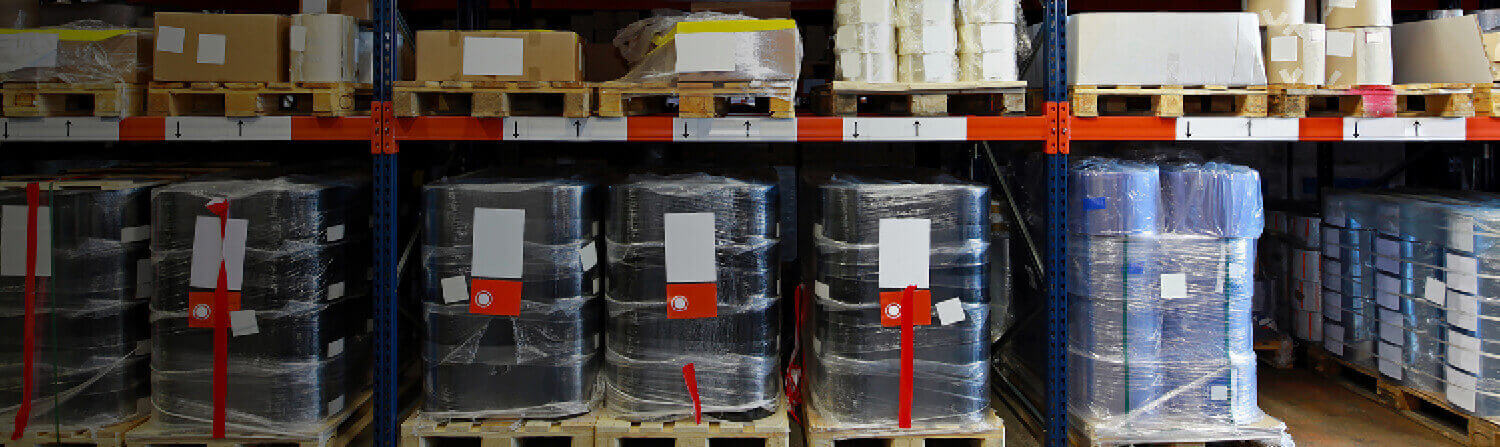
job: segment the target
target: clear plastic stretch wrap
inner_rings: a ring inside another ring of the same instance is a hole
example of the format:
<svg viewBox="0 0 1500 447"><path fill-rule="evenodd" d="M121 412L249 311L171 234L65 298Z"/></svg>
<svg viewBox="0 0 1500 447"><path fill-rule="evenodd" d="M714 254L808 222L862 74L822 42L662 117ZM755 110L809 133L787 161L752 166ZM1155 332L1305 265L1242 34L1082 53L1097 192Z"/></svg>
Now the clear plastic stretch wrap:
<svg viewBox="0 0 1500 447"><path fill-rule="evenodd" d="M695 403L684 385L684 366L693 364L703 415L712 418L741 421L766 417L776 410L780 393L778 376L780 327L779 301L777 192L773 183L699 174L670 176L638 175L610 187L606 230L609 267L606 298L606 403L609 408L629 420L668 420L693 415ZM714 293L667 297L678 286L714 286ZM712 258L712 268L687 262L698 257ZM689 273L708 276L682 282Z"/></svg>
<svg viewBox="0 0 1500 447"><path fill-rule="evenodd" d="M897 81L895 13L895 4L893 0L838 0L836 4L834 50L837 55L837 80L882 83L892 83Z"/></svg>
<svg viewBox="0 0 1500 447"><path fill-rule="evenodd" d="M951 28L956 23L955 4L954 0L894 0L895 8L894 24L899 28L934 26L946 26Z"/></svg>
<svg viewBox="0 0 1500 447"><path fill-rule="evenodd" d="M748 16L713 12L696 12L687 14L657 16L635 22L621 30L612 41L632 67L619 81L626 82L728 81L762 83L769 87L794 86L800 73L803 48L795 22L789 19L759 20ZM769 89L765 92L789 95L788 89Z"/></svg>
<svg viewBox="0 0 1500 447"><path fill-rule="evenodd" d="M831 427L839 428L896 427L900 410L897 390L901 379L902 327L885 322L881 282L882 262L882 222L891 219L921 219L929 222L927 271L932 323L914 326L913 398L910 413L913 425L942 424L977 431L990 429L988 395L990 286L989 188L965 183L944 175L913 182L837 176L819 187L821 207L816 244L818 250L817 271L811 327L813 342L809 365L812 403ZM950 305L956 316L941 310ZM884 293L900 293L887 287Z"/></svg>
<svg viewBox="0 0 1500 447"><path fill-rule="evenodd" d="M426 367L424 415L435 418L561 418L588 412L601 397L594 386L600 362L603 301L600 296L599 228L595 186L579 179L515 179L481 171L424 186L423 308L428 330L423 355ZM506 236L520 241L520 271L511 281L520 280L519 309L513 317L472 312L469 282L487 274L474 263L479 259L491 259L482 246L503 242ZM522 225L521 231L513 232L479 214L519 211L523 214L509 225ZM476 219L483 219L493 225L477 230ZM497 382L509 384L502 389L492 386Z"/></svg>
<svg viewBox="0 0 1500 447"><path fill-rule="evenodd" d="M1373 368L1377 366L1375 355L1377 330L1377 313L1374 292L1375 283L1373 250L1374 246L1373 205L1371 198L1362 194L1328 196L1324 202L1323 284L1324 345L1329 351L1351 362Z"/></svg>
<svg viewBox="0 0 1500 447"><path fill-rule="evenodd" d="M147 364L147 298L151 293L149 274L139 269L149 266L149 190L155 184L146 181L118 187L54 185L45 181L41 183L37 221L51 233L39 233L38 270L33 316L33 378L27 433L99 429L145 416L149 379ZM25 314L25 257L13 256L0 261L0 349L0 417L6 434L13 433L15 416L23 398ZM11 237L0 239L0 250L14 254L24 254L28 200L24 188L0 186L0 213L5 217L0 231Z"/></svg>
<svg viewBox="0 0 1500 447"><path fill-rule="evenodd" d="M226 426L231 433L320 436L326 428L326 419L355 404L370 382L371 305L369 301L369 188L363 177L330 174L325 176L290 175L273 178L196 180L159 187L152 193L152 254L157 292L151 299L153 424L164 434L200 435L209 433L213 424L214 390L213 294L217 286L219 245L226 247L223 258L232 310L227 363ZM219 219L206 206L222 200L228 202L227 230L221 240ZM243 261L233 253L243 240Z"/></svg>
<svg viewBox="0 0 1500 447"><path fill-rule="evenodd" d="M1252 348L1253 265L1256 241L1263 231L1264 220L1258 172L1242 166L1215 163L1166 165L1090 158L1075 165L1069 179L1069 411L1081 419L1092 440L1125 443L1171 442L1253 438L1283 442L1286 426L1266 422L1256 402L1256 358Z"/></svg>
<svg viewBox="0 0 1500 447"><path fill-rule="evenodd" d="M96 21L79 21L60 26L36 29L12 30L5 35L15 48L6 52L7 58L0 58L0 81L13 82L85 83L143 82L150 69L151 33L147 30L123 28Z"/></svg>

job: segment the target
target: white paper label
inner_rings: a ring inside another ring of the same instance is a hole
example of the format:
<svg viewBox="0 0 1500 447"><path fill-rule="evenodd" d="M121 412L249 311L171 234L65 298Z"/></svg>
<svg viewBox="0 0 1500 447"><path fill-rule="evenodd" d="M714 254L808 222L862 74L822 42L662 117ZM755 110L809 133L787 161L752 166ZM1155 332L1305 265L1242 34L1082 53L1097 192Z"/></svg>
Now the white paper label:
<svg viewBox="0 0 1500 447"><path fill-rule="evenodd" d="M327 413L331 415L339 413L344 409L345 403L345 396L340 396L327 403Z"/></svg>
<svg viewBox="0 0 1500 447"><path fill-rule="evenodd" d="M1377 362L1379 371L1384 375L1399 380L1403 378L1404 367L1400 360L1400 348L1389 344L1380 343L1380 357ZM1388 349L1394 349L1394 354L1398 357L1386 357ZM1388 358L1392 358L1397 360L1388 360Z"/></svg>
<svg viewBox="0 0 1500 447"><path fill-rule="evenodd" d="M1221 385L1214 385L1210 387L1210 399L1216 401L1221 401L1228 400L1229 396L1229 388Z"/></svg>
<svg viewBox="0 0 1500 447"><path fill-rule="evenodd" d="M1343 355L1344 349L1343 339L1344 329L1341 325L1330 324L1325 326L1324 331L1324 348L1334 355Z"/></svg>
<svg viewBox="0 0 1500 447"><path fill-rule="evenodd" d="M1450 289L1471 294L1477 294L1477 278L1478 266L1476 258L1452 254L1446 254L1445 259L1446 283Z"/></svg>
<svg viewBox="0 0 1500 447"><path fill-rule="evenodd" d="M925 27L921 30L922 40L922 50L929 52L950 52L955 50L954 41L955 32L951 27L941 26L935 26L931 27Z"/></svg>
<svg viewBox="0 0 1500 447"><path fill-rule="evenodd" d="M1294 62L1298 60L1298 38L1295 36L1283 36L1269 38L1269 46L1270 60L1274 62Z"/></svg>
<svg viewBox="0 0 1500 447"><path fill-rule="evenodd" d="M524 74L524 38L465 37L463 44L463 74L478 76L519 76Z"/></svg>
<svg viewBox="0 0 1500 447"><path fill-rule="evenodd" d="M678 34L675 39L676 53L675 70L679 73L731 71L736 70L735 55L737 46L736 33L711 33L696 33Z"/></svg>
<svg viewBox="0 0 1500 447"><path fill-rule="evenodd" d="M1481 344L1480 340L1450 329L1447 333L1448 344L1446 356L1449 365L1467 371L1480 371L1480 354Z"/></svg>
<svg viewBox="0 0 1500 447"><path fill-rule="evenodd" d="M1448 401L1468 411L1474 411L1476 398L1475 391L1477 381L1475 377L1448 366L1445 370L1445 378L1446 384L1445 393Z"/></svg>
<svg viewBox="0 0 1500 447"><path fill-rule="evenodd" d="M1010 53L982 53L982 67L984 80L1012 80L1015 76L1015 66L1014 55Z"/></svg>
<svg viewBox="0 0 1500 447"><path fill-rule="evenodd" d="M227 277L228 290L235 291L241 290L248 223L246 219L227 219L227 237L220 238L220 218L212 216L196 216L190 273L190 287L213 289L217 287L217 279L221 260Z"/></svg>
<svg viewBox="0 0 1500 447"><path fill-rule="evenodd" d="M55 34L45 33L19 33L17 34L0 34L0 70L11 70L30 67L56 67L59 36Z"/></svg>
<svg viewBox="0 0 1500 447"><path fill-rule="evenodd" d="M343 353L344 351L345 342L343 338L340 338L328 343L327 348L326 357L329 358L335 357Z"/></svg>
<svg viewBox="0 0 1500 447"><path fill-rule="evenodd" d="M473 217L471 272L474 277L505 279L518 279L522 277L525 210L512 209L475 208Z"/></svg>
<svg viewBox="0 0 1500 447"><path fill-rule="evenodd" d="M1446 298L1448 306L1447 319L1448 323L1456 327L1472 331L1477 330L1478 310L1478 299L1471 295L1460 293L1450 289Z"/></svg>
<svg viewBox="0 0 1500 447"><path fill-rule="evenodd" d="M824 299L828 299L829 297L830 289L828 285L822 282L815 281L814 286L814 292L816 297Z"/></svg>
<svg viewBox="0 0 1500 447"><path fill-rule="evenodd" d="M225 35L215 34L200 34L198 37L198 46L196 58L196 62L202 64L214 64L221 65L225 63L225 50L227 42Z"/></svg>
<svg viewBox="0 0 1500 447"><path fill-rule="evenodd" d="M125 227L121 229L121 236L120 238L122 243L130 243L150 239L151 229L151 225L142 225L144 226Z"/></svg>
<svg viewBox="0 0 1500 447"><path fill-rule="evenodd" d="M979 40L981 46L980 50L984 50L997 49L1009 47L1006 43L1015 38L1014 34L1010 32L1014 28L1000 24L983 24L978 27Z"/></svg>
<svg viewBox="0 0 1500 447"><path fill-rule="evenodd" d="M904 219L888 218L879 220L878 235L878 287L882 289L903 289L912 285L920 289L929 289L929 275L931 223L930 219Z"/></svg>
<svg viewBox="0 0 1500 447"><path fill-rule="evenodd" d="M185 32L185 28L166 26L158 26L155 38L155 51L181 54L184 50Z"/></svg>
<svg viewBox="0 0 1500 447"><path fill-rule="evenodd" d="M451 277L440 279L440 285L443 302L449 304L466 301L470 298L465 277L461 276L455 276Z"/></svg>
<svg viewBox="0 0 1500 447"><path fill-rule="evenodd" d="M1472 217L1464 216L1460 216L1451 220L1449 235L1449 244L1453 250L1468 252L1474 251L1474 222Z"/></svg>
<svg viewBox="0 0 1500 447"><path fill-rule="evenodd" d="M302 0L301 3L302 7L300 11L304 14L327 14L328 12L327 0Z"/></svg>
<svg viewBox="0 0 1500 447"><path fill-rule="evenodd" d="M1338 311L1342 308L1342 295L1336 292L1326 290L1323 294L1323 301L1325 313L1325 317L1337 323L1342 323L1342 312Z"/></svg>
<svg viewBox="0 0 1500 447"><path fill-rule="evenodd" d="M1188 296L1186 281L1186 275L1182 273L1173 273L1169 274L1162 274L1160 277L1160 294L1162 298L1187 298Z"/></svg>
<svg viewBox="0 0 1500 447"><path fill-rule="evenodd" d="M1443 281L1437 279L1432 277L1428 277L1425 282L1424 289L1424 298L1429 301L1439 306L1446 306L1446 286Z"/></svg>
<svg viewBox="0 0 1500 447"><path fill-rule="evenodd" d="M580 262L582 271L586 272L592 269L597 263L597 254L598 254L595 242L591 241L582 248L580 249L579 254Z"/></svg>
<svg viewBox="0 0 1500 447"><path fill-rule="evenodd" d="M711 213L667 213L664 217L666 282L671 283L709 283L717 281L716 243L715 232L715 215Z"/></svg>
<svg viewBox="0 0 1500 447"><path fill-rule="evenodd" d="M135 298L148 298L153 296L154 288L154 267L150 258L144 258L137 261L136 282L136 287Z"/></svg>
<svg viewBox="0 0 1500 447"><path fill-rule="evenodd" d="M345 236L346 228L343 224L340 224L327 228L326 233L326 238L328 242L334 242L342 240Z"/></svg>
<svg viewBox="0 0 1500 447"><path fill-rule="evenodd" d="M0 205L0 276L26 276L27 229L28 206L20 205ZM35 239L36 243L35 275L39 277L50 277L52 247L50 207L41 206L37 207Z"/></svg>
<svg viewBox="0 0 1500 447"><path fill-rule="evenodd" d="M966 320L966 314L962 306L962 302L957 298L952 298L940 302L935 305L939 320L939 325L948 325Z"/></svg>
<svg viewBox="0 0 1500 447"><path fill-rule="evenodd" d="M1352 57L1354 52L1355 34L1350 32L1338 31L1327 31L1326 50L1329 56L1338 57Z"/></svg>
<svg viewBox="0 0 1500 447"><path fill-rule="evenodd" d="M1369 44L1379 44L1384 43L1384 34L1381 32L1371 31L1373 32L1364 32L1365 38L1365 42Z"/></svg>
<svg viewBox="0 0 1500 447"><path fill-rule="evenodd" d="M1399 344L1403 343L1405 326L1402 314L1395 310L1387 309L1379 309L1378 318L1379 334L1381 339L1392 343Z"/></svg>
<svg viewBox="0 0 1500 447"><path fill-rule="evenodd" d="M307 29L305 26L295 25L289 26L289 49L294 52L300 52L305 51L306 47L307 33Z"/></svg>
<svg viewBox="0 0 1500 447"><path fill-rule="evenodd" d="M254 310L239 310L229 312L231 330L233 336L240 336L257 334L259 332L258 325Z"/></svg>
<svg viewBox="0 0 1500 447"><path fill-rule="evenodd" d="M330 300L336 299L344 296L345 292L345 282L338 282L329 286L327 292L327 299Z"/></svg>
<svg viewBox="0 0 1500 447"><path fill-rule="evenodd" d="M945 20L951 22L947 17L951 16L951 12L953 7L953 2L949 0L917 0L922 2L922 18L930 20Z"/></svg>

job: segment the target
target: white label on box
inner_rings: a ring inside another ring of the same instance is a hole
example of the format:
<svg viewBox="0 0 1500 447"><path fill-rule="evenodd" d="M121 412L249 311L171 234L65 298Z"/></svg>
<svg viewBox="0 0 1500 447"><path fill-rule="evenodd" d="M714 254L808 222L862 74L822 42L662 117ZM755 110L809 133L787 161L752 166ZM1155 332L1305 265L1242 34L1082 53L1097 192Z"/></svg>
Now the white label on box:
<svg viewBox="0 0 1500 447"><path fill-rule="evenodd" d="M136 284L135 298L147 298L153 296L154 282L154 267L150 258L144 258L137 261Z"/></svg>
<svg viewBox="0 0 1500 447"><path fill-rule="evenodd" d="M1468 411L1475 411L1475 387L1478 381L1475 377L1448 366L1445 370L1445 379L1446 383L1445 394L1448 401Z"/></svg>
<svg viewBox="0 0 1500 447"><path fill-rule="evenodd" d="M1472 331L1477 330L1478 314L1478 298L1449 289L1446 297L1448 310L1446 314L1448 323L1456 327Z"/></svg>
<svg viewBox="0 0 1500 447"><path fill-rule="evenodd" d="M954 51L954 40L955 32L951 27L941 26L923 27L921 34L922 38L922 50L929 52L947 52Z"/></svg>
<svg viewBox="0 0 1500 447"><path fill-rule="evenodd" d="M327 0L301 0L301 12L304 14L329 14Z"/></svg>
<svg viewBox="0 0 1500 447"><path fill-rule="evenodd" d="M345 397L341 395L327 403L327 413L331 415L339 413L344 409L345 403Z"/></svg>
<svg viewBox="0 0 1500 447"><path fill-rule="evenodd" d="M467 282L463 276L454 276L452 277L444 278L440 280L440 286L443 302L449 304L466 301L470 298L467 287Z"/></svg>
<svg viewBox="0 0 1500 447"><path fill-rule="evenodd" d="M1326 5L1330 8L1356 8L1357 6L1358 0L1328 0Z"/></svg>
<svg viewBox="0 0 1500 447"><path fill-rule="evenodd" d="M1445 270L1447 274L1447 284L1450 289L1471 294L1477 294L1477 278L1478 266L1476 258L1449 253L1445 255Z"/></svg>
<svg viewBox="0 0 1500 447"><path fill-rule="evenodd" d="M170 53L183 53L184 49L185 33L185 28L166 26L158 26L155 38L155 47L156 51Z"/></svg>
<svg viewBox="0 0 1500 447"><path fill-rule="evenodd" d="M289 26L289 49L294 52L300 52L305 51L306 47L307 33L307 29L305 26L295 25Z"/></svg>
<svg viewBox="0 0 1500 447"><path fill-rule="evenodd" d="M1351 32L1337 31L1328 31L1326 34L1327 38L1326 47L1328 56L1339 57L1353 57L1355 38L1355 34Z"/></svg>
<svg viewBox="0 0 1500 447"><path fill-rule="evenodd" d="M229 312L230 322L230 326L233 336L253 335L259 333L258 324L254 310L239 310Z"/></svg>
<svg viewBox="0 0 1500 447"><path fill-rule="evenodd" d="M938 82L937 80L952 78L955 74L951 58L939 57L935 54L930 55L924 55L920 58L922 62L923 71L928 82Z"/></svg>
<svg viewBox="0 0 1500 447"><path fill-rule="evenodd" d="M1160 292L1161 298L1188 298L1186 279L1186 275L1182 273L1172 273L1170 274L1162 274L1160 277Z"/></svg>
<svg viewBox="0 0 1500 447"><path fill-rule="evenodd" d="M1010 47L1007 42L1015 39L1015 35L1008 31L1014 28L1000 24L983 24L978 27L980 50L986 50Z"/></svg>
<svg viewBox="0 0 1500 447"><path fill-rule="evenodd" d="M1474 251L1474 221L1472 217L1466 216L1460 216L1450 220L1449 243L1452 249L1459 251L1470 252Z"/></svg>
<svg viewBox="0 0 1500 447"><path fill-rule="evenodd" d="M887 218L879 220L878 235L878 287L882 289L903 289L914 284L919 289L929 289L929 275L931 224L930 219L914 219Z"/></svg>
<svg viewBox="0 0 1500 447"><path fill-rule="evenodd" d="M1229 388L1222 385L1214 385L1210 387L1210 399L1216 401L1229 400Z"/></svg>
<svg viewBox="0 0 1500 447"><path fill-rule="evenodd" d="M1400 380L1403 378L1402 374L1404 369L1401 363L1388 360L1382 357L1383 358L1378 359L1378 369L1382 374L1395 379ZM1381 349L1384 350L1388 345L1382 344Z"/></svg>
<svg viewBox="0 0 1500 447"><path fill-rule="evenodd" d="M1294 36L1283 36L1269 38L1269 46L1270 60L1274 62L1294 62L1298 60L1298 37Z"/></svg>
<svg viewBox="0 0 1500 447"><path fill-rule="evenodd" d="M839 26L836 30L834 38L834 48L837 50L856 50L860 49L858 32L859 26Z"/></svg>
<svg viewBox="0 0 1500 447"><path fill-rule="evenodd" d="M716 225L714 213L666 213L664 217L666 282L671 283L709 283L717 281L716 243L715 231Z"/></svg>
<svg viewBox="0 0 1500 447"><path fill-rule="evenodd" d="M1444 282L1432 277L1428 277L1425 282L1423 294L1425 299L1439 306L1446 306L1446 286Z"/></svg>
<svg viewBox="0 0 1500 447"><path fill-rule="evenodd" d="M984 80L1013 80L1016 76L1014 54L1010 53L982 53L982 65Z"/></svg>
<svg viewBox="0 0 1500 447"><path fill-rule="evenodd" d="M241 290L248 223L246 219L229 219L227 223L227 237L220 238L220 218L213 216L196 216L190 271L190 287L216 289L221 260L227 277L228 290L233 291Z"/></svg>
<svg viewBox="0 0 1500 447"><path fill-rule="evenodd" d="M579 252L580 263L582 271L586 272L592 269L597 263L597 254L598 254L595 242L591 241L582 248Z"/></svg>
<svg viewBox="0 0 1500 447"><path fill-rule="evenodd" d="M0 206L0 276L26 276L27 229L28 206L18 205ZM38 206L36 214L36 239L35 274L39 277L50 277L52 247L50 207Z"/></svg>
<svg viewBox="0 0 1500 447"><path fill-rule="evenodd" d="M0 34L0 70L11 70L30 67L56 67L59 36L55 34L45 33L19 33L17 34Z"/></svg>
<svg viewBox="0 0 1500 447"><path fill-rule="evenodd" d="M1342 308L1342 295L1337 292L1329 291L1323 292L1323 308L1328 311L1324 316L1335 322L1342 323L1342 312L1338 311Z"/></svg>
<svg viewBox="0 0 1500 447"><path fill-rule="evenodd" d="M824 299L829 299L830 289L828 285L824 283L819 281L815 281L814 286L814 293L816 297Z"/></svg>
<svg viewBox="0 0 1500 447"><path fill-rule="evenodd" d="M1381 339L1389 342L1398 344L1403 343L1403 335L1405 331L1404 321L1401 313L1395 310L1385 309L1379 309L1379 334Z"/></svg>
<svg viewBox="0 0 1500 447"><path fill-rule="evenodd" d="M227 40L225 35L215 34L200 34L198 37L198 45L196 58L196 62L202 64L212 64L223 65L225 62L225 52Z"/></svg>
<svg viewBox="0 0 1500 447"><path fill-rule="evenodd" d="M483 76L519 76L524 74L524 38L464 37L463 48L462 73L466 75Z"/></svg>
<svg viewBox="0 0 1500 447"><path fill-rule="evenodd" d="M337 282L329 286L327 290L327 299L330 300L336 299L344 296L345 292L345 282Z"/></svg>
<svg viewBox="0 0 1500 447"><path fill-rule="evenodd" d="M1480 371L1480 355L1481 343L1479 339L1450 329L1447 333L1448 346L1445 354L1449 365L1467 371Z"/></svg>
<svg viewBox="0 0 1500 447"><path fill-rule="evenodd" d="M130 243L150 239L151 225L143 225L141 226L125 227L121 229L121 234L120 241L123 243Z"/></svg>
<svg viewBox="0 0 1500 447"><path fill-rule="evenodd" d="M1380 32L1364 32L1365 38L1365 42L1369 44L1379 44L1384 43L1384 34Z"/></svg>
<svg viewBox="0 0 1500 447"><path fill-rule="evenodd" d="M937 312L939 320L939 324L944 326L964 321L966 318L966 314L962 306L962 302L957 298L952 298L938 303L934 306Z"/></svg>
<svg viewBox="0 0 1500 447"><path fill-rule="evenodd" d="M1388 309L1399 309L1400 303L1400 297L1394 293L1386 290L1376 289L1376 301L1379 305L1381 307Z"/></svg>
<svg viewBox="0 0 1500 447"><path fill-rule="evenodd" d="M329 227L326 231L326 237L327 241L332 242L338 241L343 239L345 235L345 226L342 224Z"/></svg>
<svg viewBox="0 0 1500 447"><path fill-rule="evenodd" d="M476 208L473 215L471 273L474 277L505 279L521 279L523 260L522 254L525 218L525 210L519 209Z"/></svg>
<svg viewBox="0 0 1500 447"><path fill-rule="evenodd" d="M736 33L710 33L689 33L676 35L675 40L676 53L675 70L680 73L734 71L736 67L735 59L737 44Z"/></svg>
<svg viewBox="0 0 1500 447"><path fill-rule="evenodd" d="M1343 339L1344 328L1342 326L1330 324L1325 326L1324 331L1324 348L1335 355L1343 355L1344 346Z"/></svg>
<svg viewBox="0 0 1500 447"><path fill-rule="evenodd" d="M327 346L326 358L330 358L335 357L343 353L345 344L343 337L331 342Z"/></svg>
<svg viewBox="0 0 1500 447"><path fill-rule="evenodd" d="M922 2L922 13L923 17L918 19L941 20L951 15L954 3L950 0L917 0Z"/></svg>

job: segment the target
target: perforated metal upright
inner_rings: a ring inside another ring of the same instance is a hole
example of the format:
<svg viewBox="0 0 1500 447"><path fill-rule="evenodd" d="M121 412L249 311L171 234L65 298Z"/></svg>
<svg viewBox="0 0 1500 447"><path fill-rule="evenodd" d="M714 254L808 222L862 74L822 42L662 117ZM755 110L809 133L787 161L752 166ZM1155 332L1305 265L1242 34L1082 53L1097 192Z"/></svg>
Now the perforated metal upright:
<svg viewBox="0 0 1500 447"><path fill-rule="evenodd" d="M397 307L397 285L399 281L397 241L398 236L397 217L397 146L393 135L394 115L391 106L391 85L396 76L395 52L396 22L395 0L376 0L372 2L374 19L375 70L373 82L374 93L371 109L371 135L374 229L374 311L376 330L374 346L375 369L375 410L374 417L375 435L374 444L378 447L395 447L398 441L399 407L397 391L400 380Z"/></svg>
<svg viewBox="0 0 1500 447"><path fill-rule="evenodd" d="M1066 377L1067 305L1065 252L1066 248L1067 170L1069 152L1071 113L1067 89L1065 36L1067 11L1067 0L1043 0L1044 7L1043 28L1043 52L1046 104L1044 112L1049 122L1049 134L1045 149L1047 184L1046 273L1048 342L1046 372L1046 446L1051 447L1065 447L1067 443L1068 420L1066 405Z"/></svg>

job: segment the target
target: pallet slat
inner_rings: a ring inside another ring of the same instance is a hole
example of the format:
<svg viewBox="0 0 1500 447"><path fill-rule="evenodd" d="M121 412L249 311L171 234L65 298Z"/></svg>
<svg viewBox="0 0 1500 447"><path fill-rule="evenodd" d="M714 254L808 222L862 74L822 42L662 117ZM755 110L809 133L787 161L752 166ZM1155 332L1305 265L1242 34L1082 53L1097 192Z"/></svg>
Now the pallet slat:
<svg viewBox="0 0 1500 447"><path fill-rule="evenodd" d="M144 85L125 83L80 83L76 84L54 83L6 83L3 88L3 105L0 109L0 115L12 117L93 116L98 117L125 117L142 115L144 108Z"/></svg>
<svg viewBox="0 0 1500 447"><path fill-rule="evenodd" d="M893 114L908 116L992 115L1025 115L1028 105L1026 83L1022 81L1003 81L936 83L872 83L848 81L834 81L831 86L818 92L819 105L825 113L837 116L855 116L862 113Z"/></svg>
<svg viewBox="0 0 1500 447"><path fill-rule="evenodd" d="M736 439L745 442L762 441L764 447L789 447L791 431L786 402L779 402L778 411L769 416L752 421L740 422L706 420L701 424L695 424L691 419L666 422L634 422L623 419L606 410L601 412L595 428L595 442L593 447L620 447L624 439L654 439L671 440L676 447L705 447L714 439Z"/></svg>
<svg viewBox="0 0 1500 447"><path fill-rule="evenodd" d="M846 428L833 425L811 403L803 406L805 417L806 447L838 447L845 441L872 440L886 441L893 447L924 447L929 440L966 440L971 447L1004 447L1005 425L991 409L985 416L987 425L995 428L978 430L946 424L926 426L915 426L911 429L892 428L887 430L863 428Z"/></svg>
<svg viewBox="0 0 1500 447"><path fill-rule="evenodd" d="M1306 85L1271 85L1271 117L1299 118L1313 116L1333 116L1366 118L1391 117L1472 117L1480 107L1480 97L1484 95L1484 101L1489 101L1487 89L1482 95L1480 88L1473 84L1408 84L1388 86L1335 87L1322 87Z"/></svg>
<svg viewBox="0 0 1500 447"><path fill-rule="evenodd" d="M146 415L139 418L95 429L70 430L59 432L50 431L51 427L44 424L40 427L32 427L19 440L10 440L7 432L6 438L0 440L0 447L30 447L53 446L63 444L79 447L85 446L106 447L122 447L124 443L124 434L147 421Z"/></svg>
<svg viewBox="0 0 1500 447"><path fill-rule="evenodd" d="M148 419L145 423L126 433L124 442L131 447L173 446L238 447L252 446L281 447L293 444L299 447L347 447L357 438L371 428L374 418L374 405L371 391L365 391L349 406L337 414L326 419L316 435L281 435L230 433L225 438L213 438L205 434L189 435L170 434L157 427L155 419Z"/></svg>
<svg viewBox="0 0 1500 447"><path fill-rule="evenodd" d="M752 98L758 102L764 100L766 104L766 114L773 118L795 118L793 99L796 92L794 82L680 82L675 84L651 83L605 82L598 85L598 115L602 117L620 117L656 113L667 111L667 100L673 98L678 100L677 115L683 118L712 118L725 116L729 111L731 98Z"/></svg>
<svg viewBox="0 0 1500 447"><path fill-rule="evenodd" d="M453 441L470 445L477 440L480 446L497 446L516 447L526 440L542 438L568 438L569 447L593 447L595 442L594 427L597 416L592 413L559 420L534 420L491 418L475 420L446 420L434 419L418 411L409 416L401 425L401 447L443 447Z"/></svg>
<svg viewBox="0 0 1500 447"><path fill-rule="evenodd" d="M1114 116L1147 116L1170 117L1195 116L1224 116L1263 117L1267 115L1268 92L1264 86L1231 87L1218 85L1196 86L1152 85L1082 85L1071 87L1071 107L1074 115L1081 117Z"/></svg>
<svg viewBox="0 0 1500 447"><path fill-rule="evenodd" d="M1459 443L1474 447L1494 447L1500 439L1500 419L1492 419L1474 415L1448 402L1445 397L1428 391L1406 386L1390 381L1376 370L1346 361L1316 347L1306 349L1306 360L1313 370L1358 394L1390 408L1409 419Z"/></svg>
<svg viewBox="0 0 1500 447"><path fill-rule="evenodd" d="M396 83L393 88L393 108L396 116L406 117L440 115L458 115L480 117L498 117L540 115L559 115L571 118L589 117L592 109L594 95L591 83L575 82L511 81L408 81Z"/></svg>
<svg viewBox="0 0 1500 447"><path fill-rule="evenodd" d="M368 113L370 85L366 84L344 83L273 83L151 82L146 92L146 114L153 116L220 116L231 117L296 116L341 117Z"/></svg>

